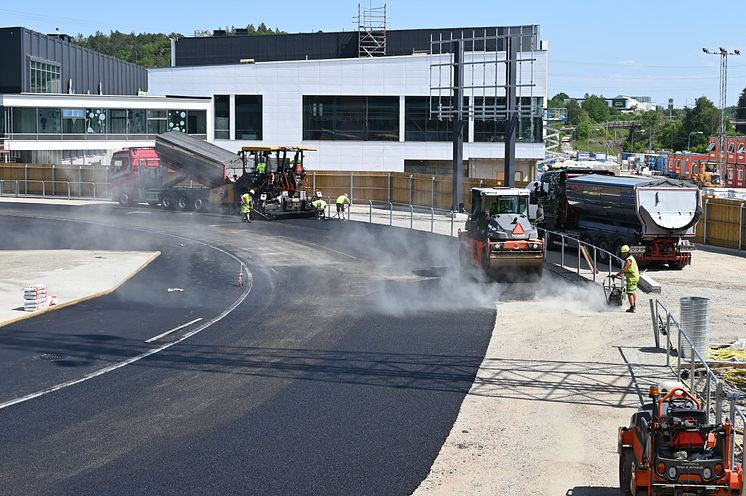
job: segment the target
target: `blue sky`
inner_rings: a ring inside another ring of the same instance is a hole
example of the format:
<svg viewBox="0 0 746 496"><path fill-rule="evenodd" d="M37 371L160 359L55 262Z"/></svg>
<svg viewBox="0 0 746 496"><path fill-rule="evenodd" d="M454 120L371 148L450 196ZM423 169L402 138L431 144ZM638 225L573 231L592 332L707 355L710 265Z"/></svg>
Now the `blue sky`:
<svg viewBox="0 0 746 496"><path fill-rule="evenodd" d="M548 40L550 49L549 97L561 90L573 96L582 96L585 92L605 95L648 95L661 104L674 97L676 107L693 104L695 98L705 95L717 104L719 96L719 58L702 53L702 47L745 50L743 56L729 58L728 105L734 105L746 84L746 32L743 28L743 1L712 0L705 2L688 0L608 1L538 0L522 2L498 0L449 1L388 0L389 29L524 24L540 24L542 39ZM281 0L267 1L154 1L130 0L121 2L37 0L30 2L6 1L0 5L0 26L20 25L50 34L57 28L68 34L89 34L96 31L175 32L191 36L194 30L262 23L290 32L353 30L358 0L302 1Z"/></svg>

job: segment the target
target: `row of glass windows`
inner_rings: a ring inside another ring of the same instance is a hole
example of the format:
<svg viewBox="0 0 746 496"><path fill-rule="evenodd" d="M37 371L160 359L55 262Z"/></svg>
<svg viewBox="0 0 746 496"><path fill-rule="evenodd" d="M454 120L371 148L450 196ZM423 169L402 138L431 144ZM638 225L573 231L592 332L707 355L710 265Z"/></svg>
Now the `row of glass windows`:
<svg viewBox="0 0 746 496"><path fill-rule="evenodd" d="M61 93L61 71L60 66L36 61L30 61L30 84L32 93Z"/></svg>
<svg viewBox="0 0 746 496"><path fill-rule="evenodd" d="M206 134L206 111L125 109L105 109L95 108L78 109L16 107L4 109L0 114L0 134L6 132L21 134L114 134L118 135L135 134L157 134L167 131L179 131L191 134Z"/></svg>
<svg viewBox="0 0 746 496"><path fill-rule="evenodd" d="M303 140L313 140L399 141L399 97L359 96L303 96ZM450 99L441 99L439 103L426 96L405 97L405 141L452 141L453 121L445 119L438 119L432 111L438 105L450 106ZM474 110L475 142L505 141L505 98L476 97ZM235 140L262 140L262 124L263 118L262 97L258 95L235 95ZM542 98L520 98L518 104L521 115L518 120L517 139L523 142L541 142L543 138L542 119ZM214 95L214 139L230 139L230 95ZM464 137L468 136L469 126L467 121L464 126ZM468 107L468 99L464 99L464 105Z"/></svg>
<svg viewBox="0 0 746 496"><path fill-rule="evenodd" d="M235 140L263 140L263 103L261 95L235 95ZM214 95L214 139L230 139L230 95Z"/></svg>

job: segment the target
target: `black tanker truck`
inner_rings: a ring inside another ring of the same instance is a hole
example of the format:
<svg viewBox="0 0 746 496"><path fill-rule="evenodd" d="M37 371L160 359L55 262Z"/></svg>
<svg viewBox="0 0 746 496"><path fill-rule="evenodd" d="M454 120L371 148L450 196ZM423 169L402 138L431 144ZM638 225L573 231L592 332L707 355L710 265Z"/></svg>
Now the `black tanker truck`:
<svg viewBox="0 0 746 496"><path fill-rule="evenodd" d="M538 192L541 212L537 226L552 232L572 237L618 255L622 245L627 244L639 263L646 266L667 264L671 268L679 270L691 263L691 252L695 248L685 239L694 237L697 222L702 214L699 189L688 183L674 179L631 176L615 176L611 172L591 169L578 169L564 168L544 172ZM555 234L547 233L547 249L560 240ZM608 262L608 256L599 253L600 262Z"/></svg>

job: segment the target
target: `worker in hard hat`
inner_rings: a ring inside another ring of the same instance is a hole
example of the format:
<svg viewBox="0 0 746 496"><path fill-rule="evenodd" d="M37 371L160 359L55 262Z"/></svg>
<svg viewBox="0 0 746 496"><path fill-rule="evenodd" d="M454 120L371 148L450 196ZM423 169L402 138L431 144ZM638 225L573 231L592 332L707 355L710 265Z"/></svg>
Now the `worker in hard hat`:
<svg viewBox="0 0 746 496"><path fill-rule="evenodd" d="M336 200L337 217L341 220L345 220L345 206L350 205L350 201L349 197L347 193L338 196Z"/></svg>
<svg viewBox="0 0 746 496"><path fill-rule="evenodd" d="M634 313L636 305L636 294L637 286L640 276L638 265L636 259L631 254L629 245L623 245L620 250L622 256L625 260L624 264L620 271L615 275L618 277L625 276L626 282L626 291L630 306L627 312L630 313Z"/></svg>
<svg viewBox="0 0 746 496"><path fill-rule="evenodd" d="M242 221L245 222L251 223L251 212L253 197L255 192L252 188L249 192L244 193L241 197L241 210L243 217Z"/></svg>
<svg viewBox="0 0 746 496"><path fill-rule="evenodd" d="M267 172L267 164L264 158L261 158L257 164L255 168L256 172L261 175L265 175Z"/></svg>
<svg viewBox="0 0 746 496"><path fill-rule="evenodd" d="M327 202L320 198L318 198L310 203L315 210L316 217L318 221L319 219L326 218L325 211L327 206Z"/></svg>

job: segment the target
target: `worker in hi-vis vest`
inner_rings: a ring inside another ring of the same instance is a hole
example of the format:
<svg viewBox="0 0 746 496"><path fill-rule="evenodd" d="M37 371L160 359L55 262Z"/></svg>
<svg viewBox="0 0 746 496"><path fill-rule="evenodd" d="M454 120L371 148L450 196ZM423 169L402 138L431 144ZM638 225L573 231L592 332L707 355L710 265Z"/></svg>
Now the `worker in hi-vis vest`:
<svg viewBox="0 0 746 496"><path fill-rule="evenodd" d="M350 205L349 195L345 193L345 194L338 196L336 200L336 205L337 217L341 220L345 220L345 205Z"/></svg>
<svg viewBox="0 0 746 496"><path fill-rule="evenodd" d="M629 245L623 245L620 250L622 258L625 258L625 262L621 270L616 274L618 278L624 274L626 281L626 291L630 306L630 308L626 311L634 314L636 305L636 292L640 274L636 259L631 254Z"/></svg>
<svg viewBox="0 0 746 496"><path fill-rule="evenodd" d="M317 220L324 218L325 220L325 210L327 206L327 202L320 198L318 198L310 203L315 210Z"/></svg>
<svg viewBox="0 0 746 496"><path fill-rule="evenodd" d="M267 166L266 162L263 160L256 165L256 172L259 174L266 174L267 170Z"/></svg>
<svg viewBox="0 0 746 496"><path fill-rule="evenodd" d="M243 216L242 221L251 223L251 210L253 198L254 191L253 189L248 192L244 193L241 197L241 212Z"/></svg>

